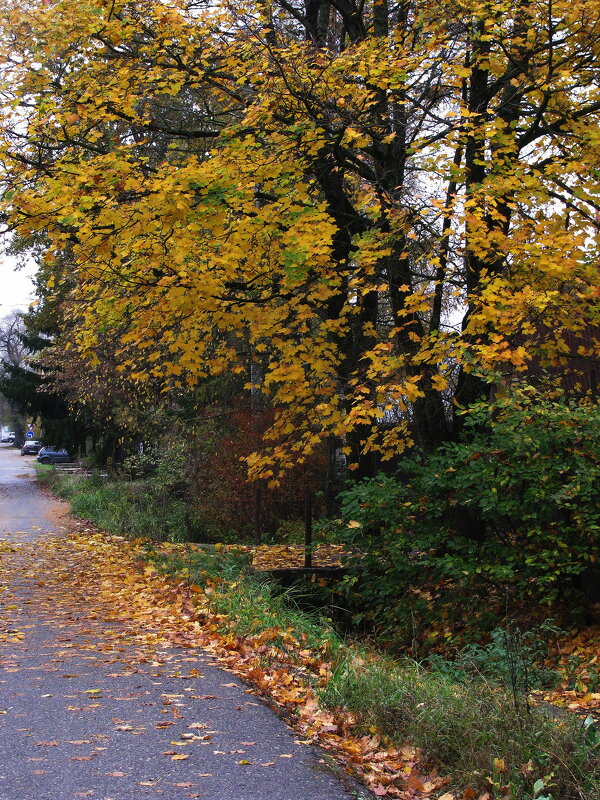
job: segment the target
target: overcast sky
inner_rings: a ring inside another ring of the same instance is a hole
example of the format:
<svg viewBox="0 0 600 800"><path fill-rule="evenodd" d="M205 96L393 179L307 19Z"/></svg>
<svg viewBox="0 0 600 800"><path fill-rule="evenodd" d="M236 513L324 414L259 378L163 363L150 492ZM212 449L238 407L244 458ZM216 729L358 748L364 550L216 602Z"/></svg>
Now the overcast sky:
<svg viewBox="0 0 600 800"><path fill-rule="evenodd" d="M0 319L15 309L27 310L29 304L34 298L32 277L35 273L35 265L26 266L22 269L15 270L15 260L0 252Z"/></svg>

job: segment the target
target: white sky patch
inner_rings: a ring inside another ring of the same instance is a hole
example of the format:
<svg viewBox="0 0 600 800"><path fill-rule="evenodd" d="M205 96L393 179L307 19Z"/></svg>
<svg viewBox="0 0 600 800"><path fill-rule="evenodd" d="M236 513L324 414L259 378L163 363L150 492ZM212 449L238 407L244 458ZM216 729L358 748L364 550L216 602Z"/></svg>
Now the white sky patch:
<svg viewBox="0 0 600 800"><path fill-rule="evenodd" d="M0 319L16 309L26 311L30 303L35 299L33 279L36 272L36 267L33 263L17 268L16 260L4 254L0 254Z"/></svg>

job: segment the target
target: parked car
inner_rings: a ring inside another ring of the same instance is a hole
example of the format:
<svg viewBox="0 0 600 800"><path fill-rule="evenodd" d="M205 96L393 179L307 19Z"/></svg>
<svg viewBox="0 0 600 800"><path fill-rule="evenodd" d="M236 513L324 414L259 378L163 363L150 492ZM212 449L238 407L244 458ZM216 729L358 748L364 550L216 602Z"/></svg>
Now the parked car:
<svg viewBox="0 0 600 800"><path fill-rule="evenodd" d="M2 443L10 443L14 442L15 434L14 432L5 432L0 439L1 444Z"/></svg>
<svg viewBox="0 0 600 800"><path fill-rule="evenodd" d="M72 461L70 454L67 450L53 447L42 447L39 451L37 458L38 463L47 464L67 463Z"/></svg>
<svg viewBox="0 0 600 800"><path fill-rule="evenodd" d="M28 440L24 442L21 448L21 455L36 455L42 448L42 444L40 441L32 440Z"/></svg>

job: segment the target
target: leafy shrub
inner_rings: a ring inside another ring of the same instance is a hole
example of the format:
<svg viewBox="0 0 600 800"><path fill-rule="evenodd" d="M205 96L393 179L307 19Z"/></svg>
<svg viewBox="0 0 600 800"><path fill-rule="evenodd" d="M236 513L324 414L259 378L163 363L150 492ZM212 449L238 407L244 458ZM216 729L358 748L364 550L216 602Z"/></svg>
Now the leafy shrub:
<svg viewBox="0 0 600 800"><path fill-rule="evenodd" d="M146 478L155 473L157 466L157 458L153 452L147 453L136 453L131 455L124 459L121 469L121 473L128 478L132 480L136 480Z"/></svg>
<svg viewBox="0 0 600 800"><path fill-rule="evenodd" d="M416 457L402 461L396 476L382 475L363 482L341 495L341 508L347 543L362 553L347 584L381 620L406 625L406 619L418 620L433 606L438 617L446 614L451 628L453 612L467 624L471 596L474 610L481 607L478 597L487 596L486 609L497 607L498 616L489 619L493 628L509 599L547 604L574 594L593 565L600 542L600 407L544 398L532 390L525 390L490 405L480 405L469 412L464 442L447 444L424 461ZM450 606L459 598L459 610Z"/></svg>

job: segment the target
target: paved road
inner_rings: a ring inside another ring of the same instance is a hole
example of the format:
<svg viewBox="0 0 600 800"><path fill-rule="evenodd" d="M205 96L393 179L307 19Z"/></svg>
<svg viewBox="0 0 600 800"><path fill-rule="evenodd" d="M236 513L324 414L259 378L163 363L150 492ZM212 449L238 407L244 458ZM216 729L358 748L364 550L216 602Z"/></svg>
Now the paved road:
<svg viewBox="0 0 600 800"><path fill-rule="evenodd" d="M0 444L0 742L0 800L123 800L205 798L212 800L347 800L353 797L327 769L319 752L298 741L292 731L236 678L218 668L205 653L191 649L158 648L151 654L122 638L80 600L64 602L70 591L68 581L59 597L51 591L36 559L46 540L62 536L57 504L44 496L33 481L31 460Z"/></svg>
<svg viewBox="0 0 600 800"><path fill-rule="evenodd" d="M34 541L46 535L45 531L56 530L57 526L54 512L59 505L49 501L35 485L35 472L32 465L35 461L35 456L21 456L20 451L7 444L0 444L0 537L23 541Z"/></svg>

